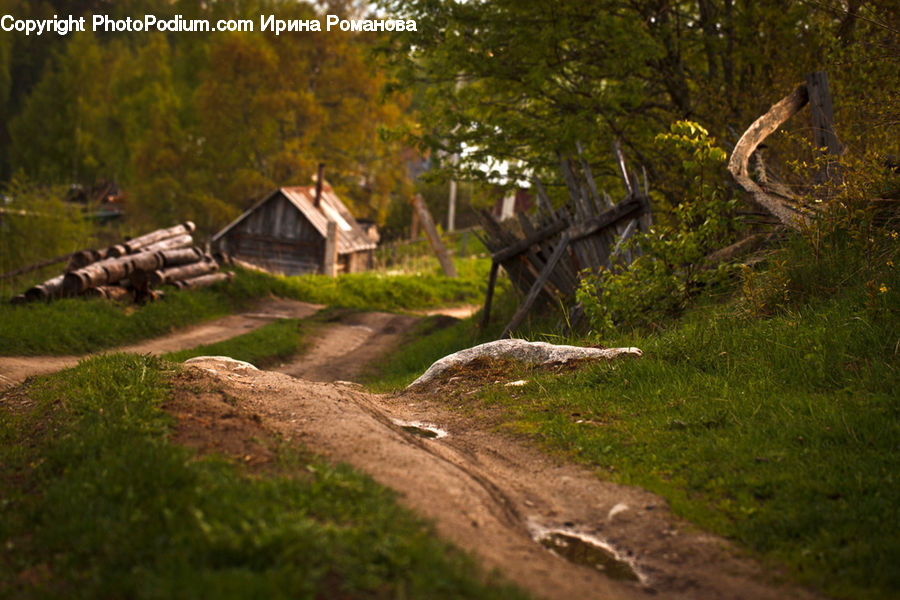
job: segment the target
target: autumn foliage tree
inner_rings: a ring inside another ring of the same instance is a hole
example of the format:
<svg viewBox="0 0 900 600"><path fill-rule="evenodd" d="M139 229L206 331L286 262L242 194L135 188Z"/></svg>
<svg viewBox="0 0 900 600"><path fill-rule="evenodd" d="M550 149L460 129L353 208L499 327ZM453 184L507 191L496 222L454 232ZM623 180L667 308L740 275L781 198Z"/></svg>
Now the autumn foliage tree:
<svg viewBox="0 0 900 600"><path fill-rule="evenodd" d="M0 126L0 180L15 173L36 183L89 186L114 179L128 194L128 218L144 226L192 218L205 233L216 231L262 194L279 185L308 185L319 161L326 163L326 176L360 217L383 219L392 196L409 186L400 143L383 139L380 130L398 126L410 116L403 95L383 98L384 79L368 51L377 40L370 34L346 32L310 33L237 32L233 33L87 33L56 36L40 45L20 34L0 33L0 106L7 108ZM260 14L273 14L283 19L320 19L313 4L277 1L196 3L141 0L109 6L99 1L56 7L34 2L2 0L15 16L85 14L96 12L122 17L146 14L210 19L253 19L258 26ZM360 11L351 3L327 7L329 12ZM28 47L38 51L29 66L19 53Z"/></svg>

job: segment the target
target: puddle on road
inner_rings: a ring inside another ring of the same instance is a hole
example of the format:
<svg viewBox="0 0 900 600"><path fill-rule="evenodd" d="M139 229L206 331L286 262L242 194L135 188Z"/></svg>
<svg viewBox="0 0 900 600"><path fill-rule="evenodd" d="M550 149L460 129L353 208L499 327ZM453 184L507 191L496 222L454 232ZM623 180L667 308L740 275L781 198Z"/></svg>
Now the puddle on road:
<svg viewBox="0 0 900 600"><path fill-rule="evenodd" d="M536 541L553 552L571 562L593 568L614 580L644 582L645 578L637 572L629 560L620 556L613 547L599 539L587 535L560 529L539 531L533 536Z"/></svg>
<svg viewBox="0 0 900 600"><path fill-rule="evenodd" d="M428 439L436 439L444 437L447 435L446 431L431 424L418 422L414 421L412 422L397 420L392 421L406 432L416 436Z"/></svg>

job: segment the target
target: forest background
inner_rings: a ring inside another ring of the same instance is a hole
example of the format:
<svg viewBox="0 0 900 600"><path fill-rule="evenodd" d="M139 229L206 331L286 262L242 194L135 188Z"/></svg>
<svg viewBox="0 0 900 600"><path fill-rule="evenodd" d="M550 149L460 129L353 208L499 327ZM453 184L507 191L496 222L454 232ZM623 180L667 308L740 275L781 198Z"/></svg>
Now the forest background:
<svg viewBox="0 0 900 600"><path fill-rule="evenodd" d="M159 18L254 19L269 13L284 19L313 19L329 13L358 18L381 13L417 20L417 31L391 34L338 32L306 33L72 33L66 36L0 33L0 179L7 205L37 213L74 215L54 224L21 221L5 233L2 270L74 249L92 232L61 199L72 186L87 189L113 181L127 194L126 233L193 219L205 235L216 231L275 186L309 184L317 162L327 163L327 177L358 217L372 219L396 233L408 224L409 200L415 186L426 194L440 222L445 209L443 187L452 173L473 182L463 192L492 201L482 183L508 184L518 176L538 175L561 198L564 190L556 153L571 154L579 141L600 185L615 195L618 183L610 147L618 139L630 159L647 170L658 214L664 221L689 194L694 181L678 156L656 138L678 119L700 123L727 150L749 124L812 71L828 70L834 99L838 133L849 152L881 164L898 154L899 6L886 0L804 0L799 2L723 0L662 0L456 3L442 0L382 1L380 6L341 0L317 5L285 0L222 0L201 3L176 0L106 1L0 0L0 13L28 19L106 14L115 19L152 13ZM770 141L774 152L797 158L799 138L808 138L809 122L796 121L791 136ZM429 180L414 182L410 176L424 158L431 168Z"/></svg>

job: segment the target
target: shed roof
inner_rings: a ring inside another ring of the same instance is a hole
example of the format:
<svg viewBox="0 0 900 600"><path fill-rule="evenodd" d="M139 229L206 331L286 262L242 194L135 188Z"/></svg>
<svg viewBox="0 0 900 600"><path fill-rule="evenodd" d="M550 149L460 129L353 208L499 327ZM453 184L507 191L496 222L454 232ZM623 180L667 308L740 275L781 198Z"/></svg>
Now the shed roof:
<svg viewBox="0 0 900 600"><path fill-rule="evenodd" d="M212 242L216 242L274 196L281 194L302 213L323 238L327 236L327 226L329 222L336 222L338 229L338 254L345 254L365 250L374 249L376 245L359 225L355 219L327 182L323 182L322 186L320 207L315 207L315 186L299 186L278 188L258 202L226 227L213 236Z"/></svg>

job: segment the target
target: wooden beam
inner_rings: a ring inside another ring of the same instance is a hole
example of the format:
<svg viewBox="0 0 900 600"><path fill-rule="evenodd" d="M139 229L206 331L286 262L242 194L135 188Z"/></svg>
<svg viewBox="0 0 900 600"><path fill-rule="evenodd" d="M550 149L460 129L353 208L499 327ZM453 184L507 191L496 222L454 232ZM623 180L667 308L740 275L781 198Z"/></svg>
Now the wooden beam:
<svg viewBox="0 0 900 600"><path fill-rule="evenodd" d="M568 230L569 237L573 242L593 234L607 227L644 209L644 203L635 197L618 203L602 214L585 221L572 225Z"/></svg>
<svg viewBox="0 0 900 600"><path fill-rule="evenodd" d="M567 251L569 243L569 236L567 231L563 235L553 254L540 273L537 279L532 286L526 297L501 335L501 339L510 337L511 333L519 326L532 307L535 301L547 282L551 274L560 260Z"/></svg>
<svg viewBox="0 0 900 600"><path fill-rule="evenodd" d="M560 219L554 223L538 230L534 234L523 239L492 254L492 259L496 262L503 262L527 251L530 247L543 241L561 231L565 229L568 225L566 221Z"/></svg>
<svg viewBox="0 0 900 600"><path fill-rule="evenodd" d="M418 214L420 222L424 227L428 238L434 252L438 259L444 273L448 277L454 278L458 276L454 265L450 256L437 231L430 213L421 195L417 194L413 200L414 208Z"/></svg>
<svg viewBox="0 0 900 600"><path fill-rule="evenodd" d="M486 293L481 324L482 329L486 328L489 322L493 294L496 283L499 267L499 263L495 261L492 261Z"/></svg>
<svg viewBox="0 0 900 600"><path fill-rule="evenodd" d="M338 234L337 227L337 223L333 221L327 222L326 238L322 268L324 276L335 277L337 274L337 255L337 238Z"/></svg>

